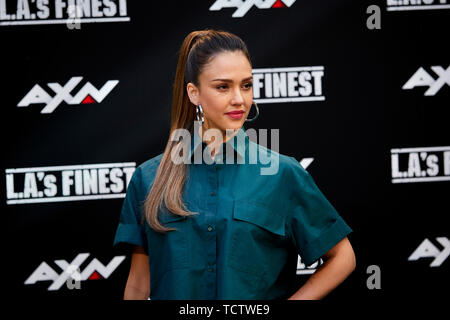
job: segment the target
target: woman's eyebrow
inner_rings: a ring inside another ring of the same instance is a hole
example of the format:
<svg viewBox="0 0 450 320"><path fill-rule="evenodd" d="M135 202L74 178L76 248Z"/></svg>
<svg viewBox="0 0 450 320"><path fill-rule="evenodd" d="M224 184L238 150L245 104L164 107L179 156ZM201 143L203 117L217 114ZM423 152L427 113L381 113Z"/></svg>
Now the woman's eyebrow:
<svg viewBox="0 0 450 320"><path fill-rule="evenodd" d="M233 82L233 80L229 79L214 79L210 81L218 81L229 82ZM251 76L249 77L248 77L242 80L242 82L249 80L251 80L254 78Z"/></svg>

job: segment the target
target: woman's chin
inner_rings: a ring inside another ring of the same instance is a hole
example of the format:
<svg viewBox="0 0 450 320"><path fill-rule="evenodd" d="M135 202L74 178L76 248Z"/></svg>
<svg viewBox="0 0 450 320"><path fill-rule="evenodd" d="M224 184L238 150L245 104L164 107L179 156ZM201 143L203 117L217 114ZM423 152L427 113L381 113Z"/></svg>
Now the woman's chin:
<svg viewBox="0 0 450 320"><path fill-rule="evenodd" d="M243 121L238 121L234 120L236 121L227 121L226 125L224 126L224 130L228 129L231 130L237 130L241 128L243 124Z"/></svg>

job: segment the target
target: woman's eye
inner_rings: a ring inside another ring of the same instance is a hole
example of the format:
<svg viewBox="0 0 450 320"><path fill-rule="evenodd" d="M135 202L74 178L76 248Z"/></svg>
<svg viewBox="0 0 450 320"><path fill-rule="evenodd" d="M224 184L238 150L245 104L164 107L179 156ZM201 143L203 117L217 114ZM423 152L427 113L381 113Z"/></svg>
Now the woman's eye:
<svg viewBox="0 0 450 320"><path fill-rule="evenodd" d="M250 89L253 85L252 83L248 83L244 85L245 90L246 89ZM216 87L218 88L216 89L226 89L229 87L226 85L221 85Z"/></svg>

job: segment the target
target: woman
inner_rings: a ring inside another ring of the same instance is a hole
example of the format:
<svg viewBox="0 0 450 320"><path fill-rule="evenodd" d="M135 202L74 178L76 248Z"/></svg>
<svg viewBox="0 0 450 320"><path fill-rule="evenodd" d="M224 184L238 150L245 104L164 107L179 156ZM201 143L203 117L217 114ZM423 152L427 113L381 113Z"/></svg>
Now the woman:
<svg viewBox="0 0 450 320"><path fill-rule="evenodd" d="M346 235L352 231L318 189L312 178L293 157L280 154L250 141L243 127L252 106L252 69L249 54L245 44L238 36L222 31L204 30L190 33L184 40L179 56L174 86L170 137L164 152L140 165L135 171L128 187L114 243L128 243L133 245L130 271L124 294L124 299L253 299L321 299L342 282L355 268L355 255ZM308 266L321 257L325 261L301 288L294 288L298 253ZM270 174L261 174L262 164L248 162L254 150L276 162L277 172ZM191 133L180 142L172 137L180 131ZM197 154L206 155L205 162L189 161ZM220 134L213 137L202 133L214 130ZM186 161L173 161L181 153ZM194 126L195 119L199 120L199 126ZM218 161L225 155L227 161ZM236 157L237 162L228 162Z"/></svg>

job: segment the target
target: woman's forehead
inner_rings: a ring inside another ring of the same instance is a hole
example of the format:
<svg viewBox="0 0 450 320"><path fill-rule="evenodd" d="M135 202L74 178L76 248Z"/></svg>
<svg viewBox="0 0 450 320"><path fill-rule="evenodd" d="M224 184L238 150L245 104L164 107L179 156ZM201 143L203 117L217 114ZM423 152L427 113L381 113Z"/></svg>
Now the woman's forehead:
<svg viewBox="0 0 450 320"><path fill-rule="evenodd" d="M246 56L240 51L236 51L232 52L223 52L213 57L205 67L202 72L200 76L206 80L211 81L215 79L228 79L238 81L240 81L251 76L252 74L252 69L250 64Z"/></svg>

